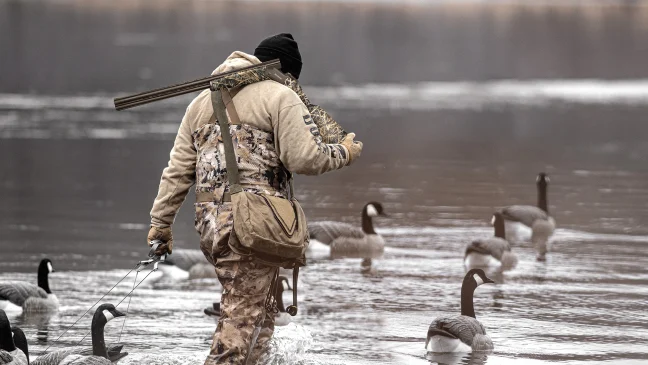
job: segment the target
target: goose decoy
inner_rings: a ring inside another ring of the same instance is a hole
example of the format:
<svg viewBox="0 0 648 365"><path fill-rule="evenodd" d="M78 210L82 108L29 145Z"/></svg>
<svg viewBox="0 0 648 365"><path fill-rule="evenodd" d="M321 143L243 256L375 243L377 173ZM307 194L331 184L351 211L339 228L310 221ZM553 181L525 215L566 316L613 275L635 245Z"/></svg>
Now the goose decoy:
<svg viewBox="0 0 648 365"><path fill-rule="evenodd" d="M174 249L172 254L167 257L166 260L159 265L159 269L164 275L155 281L180 281L205 278L217 278L214 266L208 262L201 250L189 249Z"/></svg>
<svg viewBox="0 0 648 365"><path fill-rule="evenodd" d="M308 249L314 251L321 250L321 245L326 245L331 257L347 257L376 258L381 256L384 251L385 242L382 236L376 233L374 229L372 218L379 216L386 216L382 205L377 202L369 202L363 207L362 214L362 224L361 228L345 223L333 221L325 221L309 223L308 226L311 241Z"/></svg>
<svg viewBox="0 0 648 365"><path fill-rule="evenodd" d="M0 365L26 365L29 363L27 355L24 349L17 347L17 344L26 345L26 339L22 330L16 328L12 330L10 323L4 311L0 309ZM18 339L14 337L18 335Z"/></svg>
<svg viewBox="0 0 648 365"><path fill-rule="evenodd" d="M25 355L27 364L29 364L30 360L28 348L28 343L25 335L23 331L18 327L13 327L12 330L14 343L16 347L22 351Z"/></svg>
<svg viewBox="0 0 648 365"><path fill-rule="evenodd" d="M111 365L129 354L126 352L121 352L123 345L116 345L106 348L104 337L104 327L110 320L126 315L119 311L112 304L108 303L99 306L93 316L91 327L92 348L78 347L67 348L48 353L39 357L30 364L35 365L65 365L69 364L82 365Z"/></svg>
<svg viewBox="0 0 648 365"><path fill-rule="evenodd" d="M0 283L0 309L8 311L39 312L54 310L58 309L59 303L56 295L52 293L49 287L48 275L54 271L51 261L48 259L42 259L39 265L37 286L27 282L14 282Z"/></svg>
<svg viewBox="0 0 648 365"><path fill-rule="evenodd" d="M494 283L494 281L488 278L482 269L471 269L465 276L462 284L461 293L461 315L457 316L445 316L436 318L431 324L428 330L425 348L431 345L431 351L440 353L449 352L465 352L489 350L493 349L493 344L490 338L487 334L482 324L476 319L473 304L473 294L475 289L479 286L485 283Z"/></svg>
<svg viewBox="0 0 648 365"><path fill-rule="evenodd" d="M546 254L550 249L550 244L549 239L554 232L556 224L554 218L550 216L548 208L547 189L550 180L547 174L542 172L538 174L536 181L538 194L538 199L537 206L521 205L515 205L502 208L500 211L505 220L506 236L509 241L525 241L530 239L537 252L537 261L546 261Z"/></svg>
<svg viewBox="0 0 648 365"><path fill-rule="evenodd" d="M464 259L465 266L470 268L477 267L499 266L503 268L513 268L517 263L517 257L511 250L510 244L506 239L504 218L500 212L494 212L492 223L494 227L494 236L488 239L476 240L472 242L466 247Z"/></svg>
<svg viewBox="0 0 648 365"><path fill-rule="evenodd" d="M275 298L277 305L278 311L275 315L275 326L285 326L291 323L291 316L287 312L283 300L283 292L287 290L293 290L290 286L289 281L285 276L280 275L278 278L278 284L280 283L282 285L277 285L275 289ZM220 302L214 302L212 306L204 309L204 314L215 317L220 317Z"/></svg>

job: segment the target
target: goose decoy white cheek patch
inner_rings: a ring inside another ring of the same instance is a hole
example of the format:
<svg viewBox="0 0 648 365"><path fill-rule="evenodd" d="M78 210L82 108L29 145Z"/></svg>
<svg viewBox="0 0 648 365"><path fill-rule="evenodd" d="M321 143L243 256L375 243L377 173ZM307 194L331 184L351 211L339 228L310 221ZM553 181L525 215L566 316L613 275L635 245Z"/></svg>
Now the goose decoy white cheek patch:
<svg viewBox="0 0 648 365"><path fill-rule="evenodd" d="M370 217L374 217L378 216L378 212L374 205L372 204L371 204L367 206L367 215Z"/></svg>
<svg viewBox="0 0 648 365"><path fill-rule="evenodd" d="M48 262L47 265L49 273L52 273L53 272L53 268L51 263Z"/></svg>
<svg viewBox="0 0 648 365"><path fill-rule="evenodd" d="M477 274L474 274L473 277L478 286L484 283L484 282L481 277Z"/></svg>
<svg viewBox="0 0 648 365"><path fill-rule="evenodd" d="M107 322L114 318L113 314L109 311L107 310L105 310L102 312L104 316L105 317Z"/></svg>
<svg viewBox="0 0 648 365"><path fill-rule="evenodd" d="M493 214L491 221L491 225L494 225L496 220L495 214L494 216Z"/></svg>

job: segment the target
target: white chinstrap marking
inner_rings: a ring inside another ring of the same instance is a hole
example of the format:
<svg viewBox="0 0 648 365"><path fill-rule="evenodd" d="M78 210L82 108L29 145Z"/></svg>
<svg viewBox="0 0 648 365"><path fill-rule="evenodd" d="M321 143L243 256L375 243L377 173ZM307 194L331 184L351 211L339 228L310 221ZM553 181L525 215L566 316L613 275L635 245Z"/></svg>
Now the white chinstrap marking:
<svg viewBox="0 0 648 365"><path fill-rule="evenodd" d="M376 208L373 204L369 204L367 207L367 215L370 217L374 217L378 216L378 212Z"/></svg>
<svg viewBox="0 0 648 365"><path fill-rule="evenodd" d="M49 273L52 273L53 271L53 267L50 261L49 263L48 261L47 265Z"/></svg>
<svg viewBox="0 0 648 365"><path fill-rule="evenodd" d="M482 285L484 282L481 277L477 274L475 274L474 273L473 278L477 284L477 286Z"/></svg>
<svg viewBox="0 0 648 365"><path fill-rule="evenodd" d="M114 316L109 310L105 310L102 312L104 316L105 317L107 322L108 322L114 318Z"/></svg>

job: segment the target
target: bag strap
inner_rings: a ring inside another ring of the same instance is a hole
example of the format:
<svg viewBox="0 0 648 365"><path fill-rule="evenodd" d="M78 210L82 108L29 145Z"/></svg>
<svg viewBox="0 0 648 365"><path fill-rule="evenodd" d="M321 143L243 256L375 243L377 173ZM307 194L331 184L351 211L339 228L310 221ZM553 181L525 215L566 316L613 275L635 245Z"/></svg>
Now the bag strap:
<svg viewBox="0 0 648 365"><path fill-rule="evenodd" d="M230 185L229 190L231 194L235 194L241 192L242 188L240 184L239 170L235 154L231 135L229 129L229 120L227 116L223 94L227 93L232 107L233 109L233 103L231 103L231 97L229 93L225 88L221 90L216 90L211 92L211 99L216 119L217 119L220 127L221 134L225 149L226 165L229 184ZM232 113L230 112L231 115L235 115L238 120L238 115L234 108Z"/></svg>

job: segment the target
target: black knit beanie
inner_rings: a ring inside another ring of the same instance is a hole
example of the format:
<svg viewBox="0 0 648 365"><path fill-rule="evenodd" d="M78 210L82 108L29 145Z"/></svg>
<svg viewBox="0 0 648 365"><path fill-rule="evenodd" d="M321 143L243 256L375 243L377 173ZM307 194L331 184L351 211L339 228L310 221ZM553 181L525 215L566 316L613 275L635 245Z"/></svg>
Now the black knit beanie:
<svg viewBox="0 0 648 365"><path fill-rule="evenodd" d="M282 33L264 39L257 47L254 52L254 54L261 62L265 62L271 60L279 58L282 66L281 71L285 73L289 73L294 77L298 79L302 68L302 61L298 46L292 35L288 33Z"/></svg>

